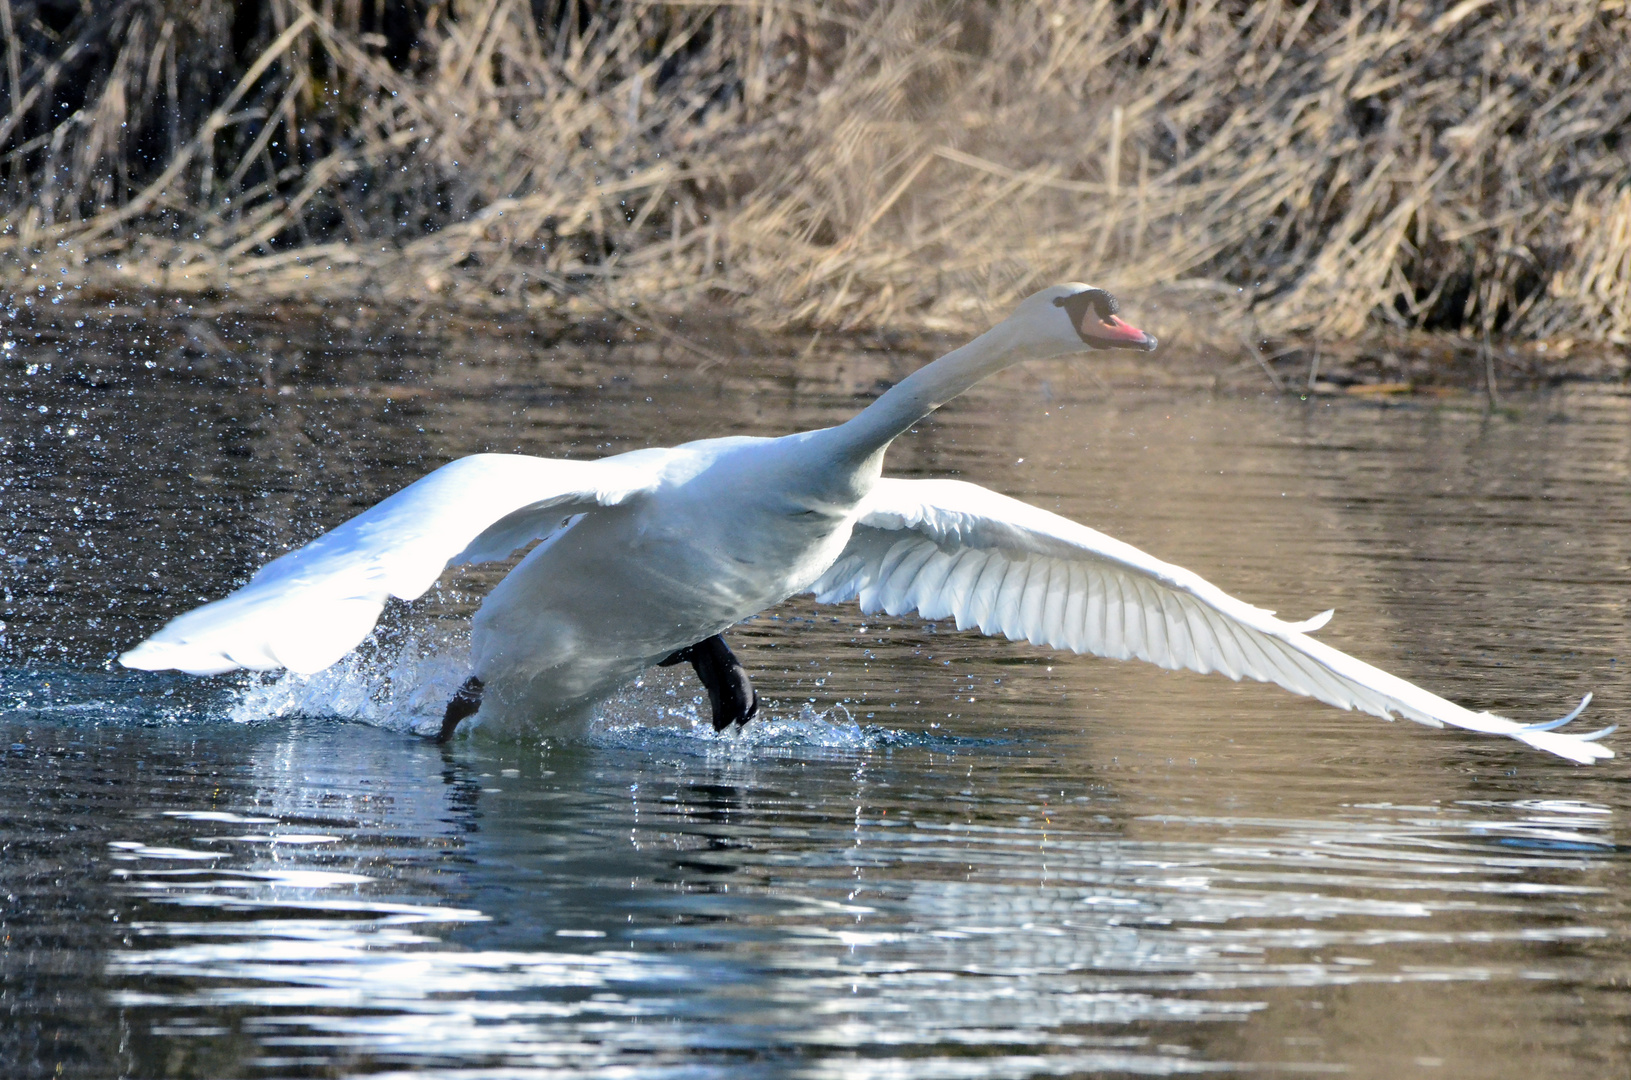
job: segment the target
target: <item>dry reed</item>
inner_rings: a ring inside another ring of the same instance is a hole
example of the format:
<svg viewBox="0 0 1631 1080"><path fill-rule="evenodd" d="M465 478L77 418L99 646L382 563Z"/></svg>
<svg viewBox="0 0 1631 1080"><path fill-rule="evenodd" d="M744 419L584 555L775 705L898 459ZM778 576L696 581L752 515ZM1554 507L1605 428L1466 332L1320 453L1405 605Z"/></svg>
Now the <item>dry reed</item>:
<svg viewBox="0 0 1631 1080"><path fill-rule="evenodd" d="M1378 325L1631 341L1631 20L1625 0L1370 0L967 3L749 0L671 4L433 0L413 27L387 26L378 0L107 0L47 34L37 5L0 0L0 16L35 23L8 32L0 140L0 281L27 298L68 288L159 290L261 300L440 302L478 310L612 310L635 315L726 309L760 327L973 329L1041 283L1074 277L1195 311L1251 317L1254 333L1348 339Z"/></svg>

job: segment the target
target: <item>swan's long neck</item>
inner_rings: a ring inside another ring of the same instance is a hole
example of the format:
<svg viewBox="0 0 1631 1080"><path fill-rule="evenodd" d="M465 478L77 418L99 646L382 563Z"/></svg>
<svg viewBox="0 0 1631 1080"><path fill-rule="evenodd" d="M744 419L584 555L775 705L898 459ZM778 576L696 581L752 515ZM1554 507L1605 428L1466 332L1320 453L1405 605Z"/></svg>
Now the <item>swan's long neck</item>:
<svg viewBox="0 0 1631 1080"><path fill-rule="evenodd" d="M989 375L1032 356L1036 349L1026 349L1010 324L1006 322L911 374L846 423L815 434L822 451L843 463L858 465L880 455L893 440L940 407Z"/></svg>

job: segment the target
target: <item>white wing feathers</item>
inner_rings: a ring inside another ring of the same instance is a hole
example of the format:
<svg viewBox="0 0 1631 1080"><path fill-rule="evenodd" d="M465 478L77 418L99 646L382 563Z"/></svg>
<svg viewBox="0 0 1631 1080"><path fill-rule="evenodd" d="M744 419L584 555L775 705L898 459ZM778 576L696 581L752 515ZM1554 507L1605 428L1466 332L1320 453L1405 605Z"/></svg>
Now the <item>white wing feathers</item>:
<svg viewBox="0 0 1631 1080"><path fill-rule="evenodd" d="M153 670L172 668L195 674L214 674L242 667L261 670L283 667L302 673L316 672L339 660L368 634L389 596L412 600L426 591L449 565L495 560L559 527L572 514L615 504L656 485L658 455L639 450L620 459L583 462L497 454L474 455L447 464L310 543L267 564L244 587L226 597L173 619L159 632L119 658L125 666Z"/></svg>
<svg viewBox="0 0 1631 1080"><path fill-rule="evenodd" d="M1578 736L1550 730L1561 723L1523 725L1487 712L1475 713L1307 636L1327 622L1330 611L1301 623L1288 623L1230 596L1197 575L1072 521L960 480L881 480L869 494L849 546L811 589L821 603L857 599L863 611L899 615L914 610L925 619L954 618L957 626L1055 648L1119 659L1137 658L1161 665L1269 682L1334 705L1391 719L1396 714L1433 727L1448 725L1510 737L1582 764L1614 754L1593 740L1608 732Z"/></svg>

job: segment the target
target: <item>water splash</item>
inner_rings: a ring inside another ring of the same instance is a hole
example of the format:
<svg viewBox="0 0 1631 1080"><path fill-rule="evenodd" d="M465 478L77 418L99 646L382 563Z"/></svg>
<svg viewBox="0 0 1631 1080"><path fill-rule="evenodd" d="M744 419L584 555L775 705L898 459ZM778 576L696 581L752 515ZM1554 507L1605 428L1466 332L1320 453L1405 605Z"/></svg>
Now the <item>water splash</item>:
<svg viewBox="0 0 1631 1080"><path fill-rule="evenodd" d="M607 701L587 730L590 741L603 745L652 747L656 744L670 744L673 748L702 753L755 754L804 748L863 750L881 747L891 733L857 723L842 703L820 711L807 702L791 713L782 712L776 705L762 706L759 715L746 726L716 733L700 700L681 697L676 704L672 690L666 694L643 680Z"/></svg>
<svg viewBox="0 0 1631 1080"><path fill-rule="evenodd" d="M706 756L792 756L817 751L852 753L888 748L916 747L947 754L978 747L988 749L1007 745L1012 739L959 737L935 732L910 732L859 722L841 702L820 709L814 702L782 703L762 699L759 714L747 726L715 733L705 697L686 673L654 668L598 705L585 726L571 730L537 732L540 737L578 739L608 747L661 749ZM470 672L467 636L419 630L379 630L357 650L326 670L308 676L285 671L250 675L228 700L225 717L237 724L298 717L351 720L397 732L430 735L438 731L447 703Z"/></svg>
<svg viewBox="0 0 1631 1080"><path fill-rule="evenodd" d="M793 706L761 699L760 711L748 725L715 732L704 697L691 694L682 676L656 671L618 692L600 706L586 733L590 742L610 747L674 751L691 754L743 758L808 756L810 751L858 752L901 747L920 747L947 754L976 746L995 747L1010 741L902 731L857 721L843 702L821 709L809 701Z"/></svg>
<svg viewBox="0 0 1631 1080"><path fill-rule="evenodd" d="M284 671L252 677L229 704L227 717L238 724L297 716L353 720L395 731L428 734L438 729L446 704L468 673L468 646L463 642L435 641L407 634L394 643L372 641L326 670L308 676ZM616 693L598 708L585 733L590 742L611 746L648 746L671 742L700 753L758 753L799 748L862 750L900 743L905 735L858 723L841 703L821 711L806 702L790 713L771 703L749 726L722 734L714 732L701 697L692 695L681 674L654 672Z"/></svg>
<svg viewBox="0 0 1631 1080"><path fill-rule="evenodd" d="M354 720L395 731L423 734L436 731L447 703L468 673L468 645L461 641L427 640L411 633L394 642L380 642L372 638L362 648L321 672L305 675L285 671L254 676L230 703L226 716L237 724L298 716Z"/></svg>

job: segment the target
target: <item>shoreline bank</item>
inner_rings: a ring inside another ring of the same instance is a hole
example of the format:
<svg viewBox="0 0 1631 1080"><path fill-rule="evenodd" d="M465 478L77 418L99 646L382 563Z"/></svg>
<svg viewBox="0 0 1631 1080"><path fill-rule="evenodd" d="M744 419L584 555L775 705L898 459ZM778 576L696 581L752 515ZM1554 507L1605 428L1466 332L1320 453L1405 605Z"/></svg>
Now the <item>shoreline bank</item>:
<svg viewBox="0 0 1631 1080"><path fill-rule="evenodd" d="M1342 341L1407 330L1631 343L1631 50L1631 8L1585 0L1284 4L875 3L858 0L627 5L577 0L571 10L487 0L312 7L294 0L109 0L106 5L24 5L0 93L0 284L17 290L229 296L236 304L347 302L583 317L607 308L646 319L719 309L762 332L970 334L1049 281L1086 280L1131 300L1160 294L1226 321L1226 338Z"/></svg>

